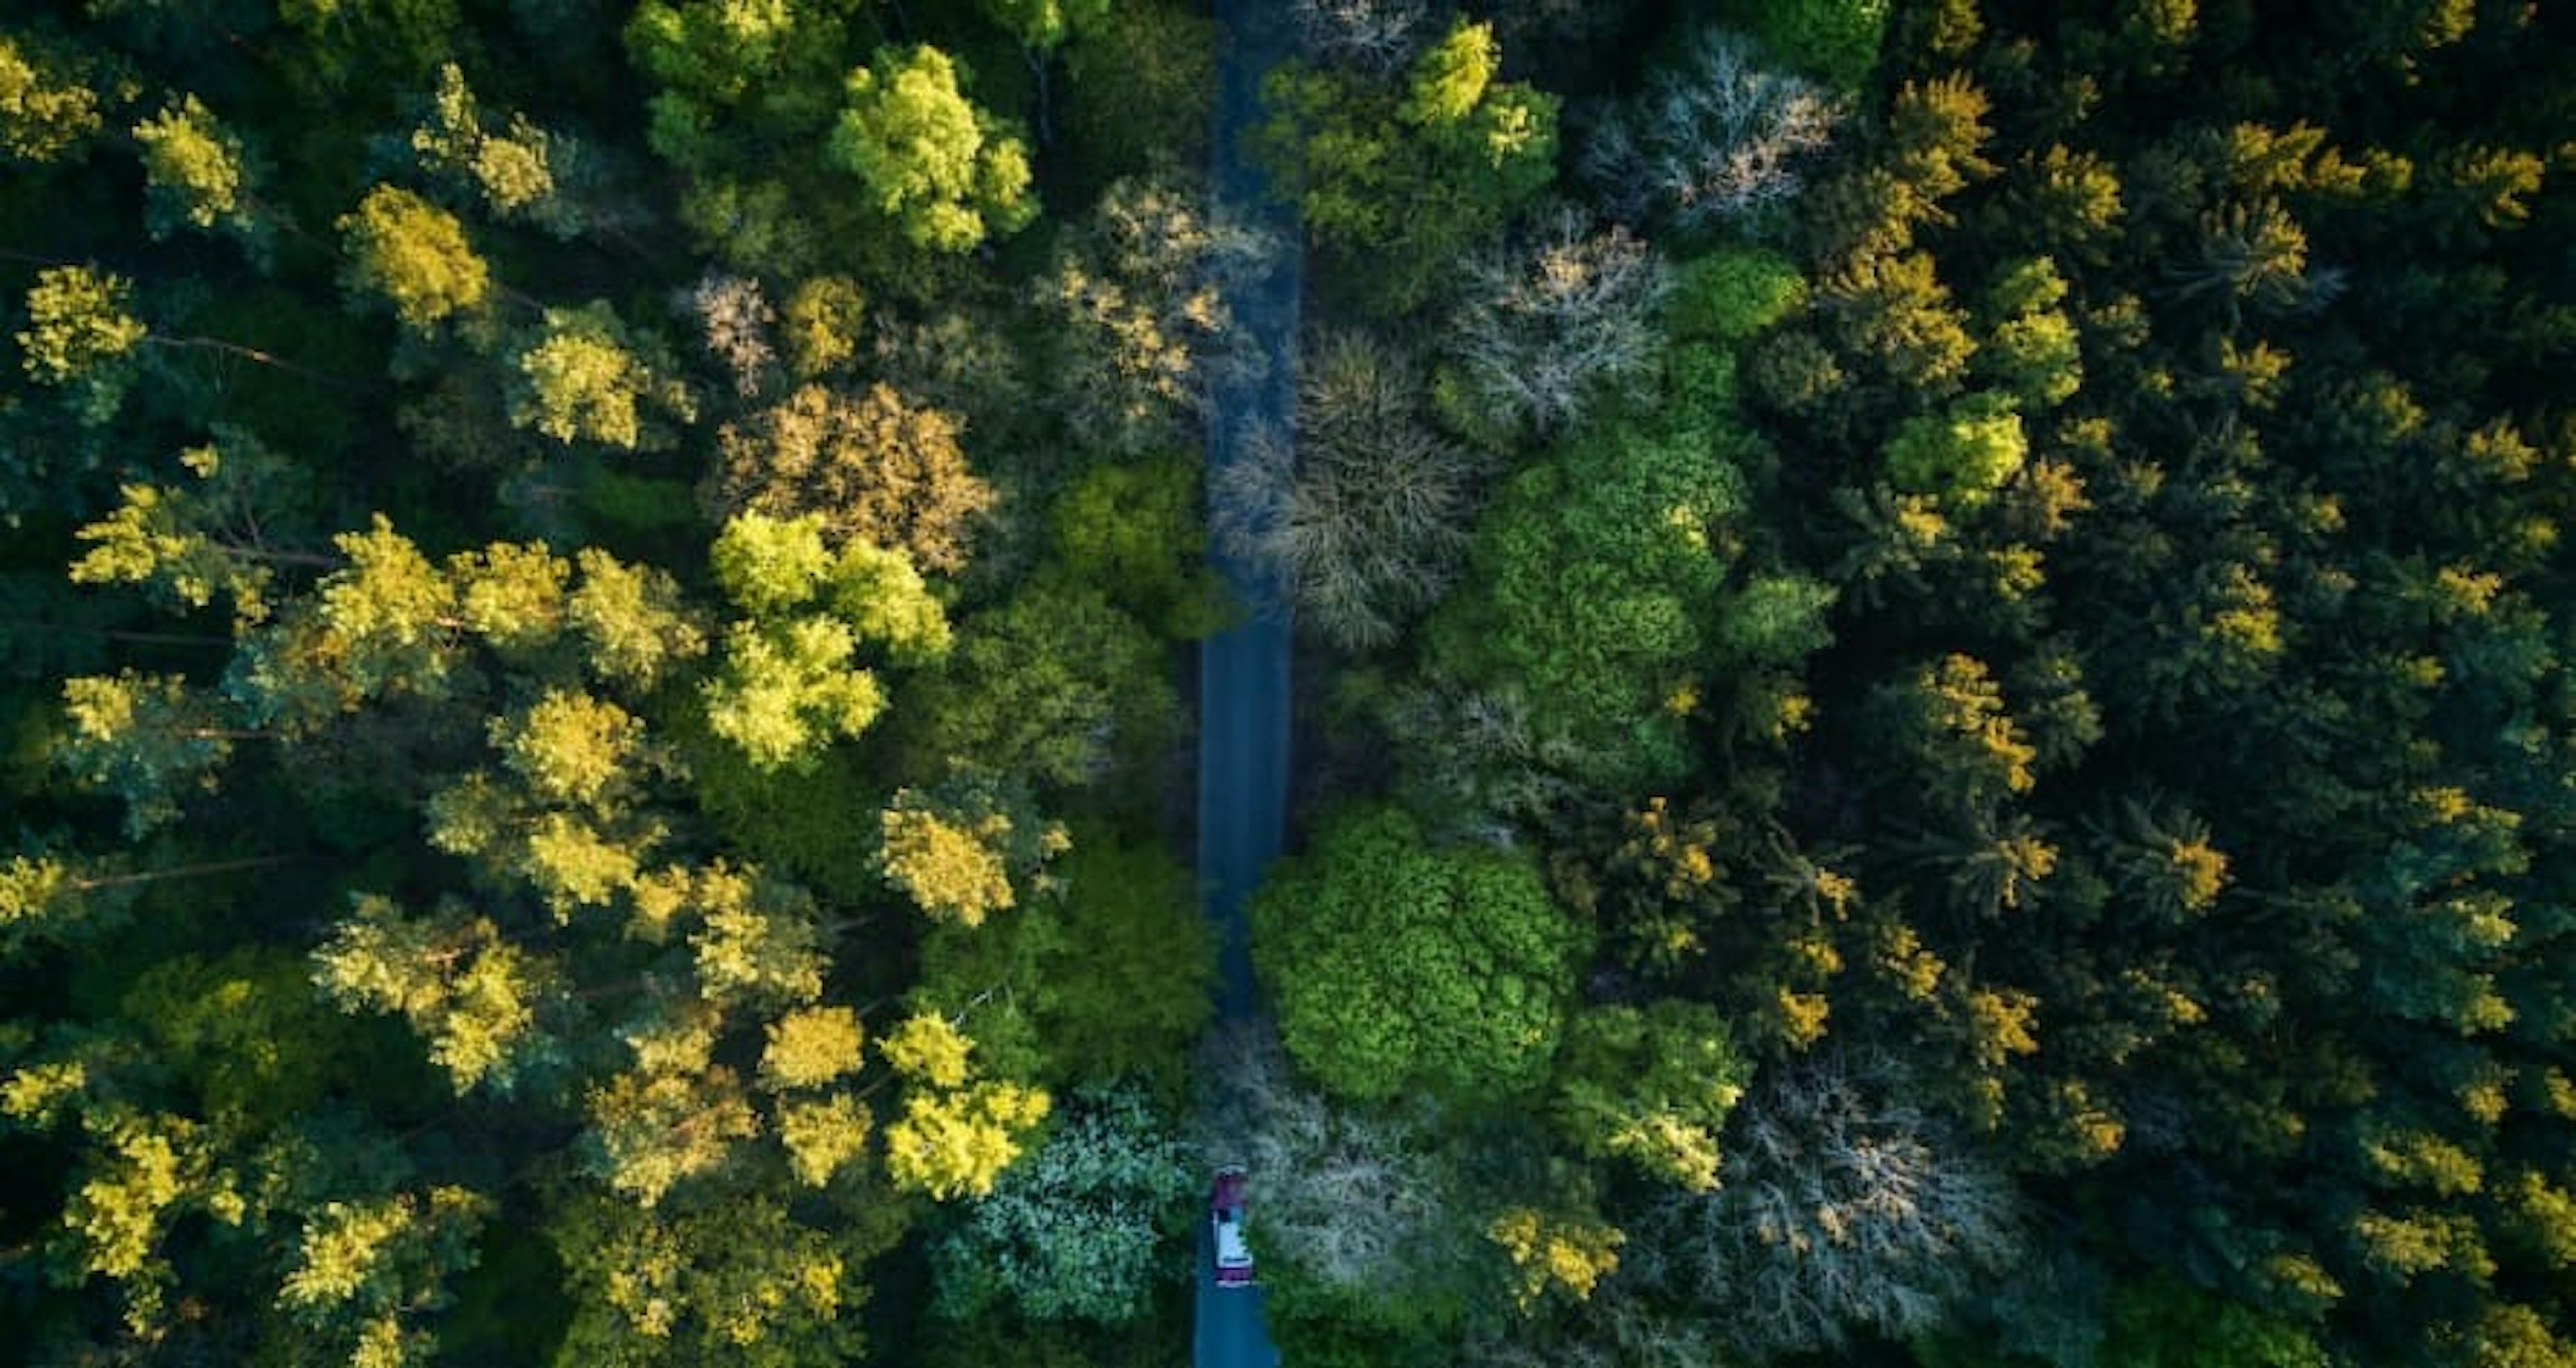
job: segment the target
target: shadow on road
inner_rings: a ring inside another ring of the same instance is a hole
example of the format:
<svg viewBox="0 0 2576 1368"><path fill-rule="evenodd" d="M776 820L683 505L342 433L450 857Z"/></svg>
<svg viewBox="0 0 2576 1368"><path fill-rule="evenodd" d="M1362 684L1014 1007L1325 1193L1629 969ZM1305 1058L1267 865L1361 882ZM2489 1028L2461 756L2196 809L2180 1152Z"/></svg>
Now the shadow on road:
<svg viewBox="0 0 2576 1368"><path fill-rule="evenodd" d="M1290 627L1285 600L1268 576L1218 550L1214 564L1238 599L1251 609L1246 622L1203 643L1199 701L1198 870L1206 912L1219 929L1218 1021L1242 1021L1258 1012L1243 902L1282 848L1290 761ZM1271 199L1265 179L1242 153L1246 132L1258 121L1260 77L1291 53L1285 0L1218 0L1219 89L1214 121L1213 195L1217 214L1269 232L1279 251L1272 270L1233 289L1228 302L1238 326L1268 364L1229 370L1212 384L1209 461L1211 472L1246 457L1255 440L1288 441L1293 408L1300 280L1299 239L1292 214ZM1193 1357L1197 1368L1274 1368L1280 1357L1268 1337L1261 1288L1218 1289L1209 1233L1201 1222ZM1249 1224L1258 1228L1257 1174Z"/></svg>

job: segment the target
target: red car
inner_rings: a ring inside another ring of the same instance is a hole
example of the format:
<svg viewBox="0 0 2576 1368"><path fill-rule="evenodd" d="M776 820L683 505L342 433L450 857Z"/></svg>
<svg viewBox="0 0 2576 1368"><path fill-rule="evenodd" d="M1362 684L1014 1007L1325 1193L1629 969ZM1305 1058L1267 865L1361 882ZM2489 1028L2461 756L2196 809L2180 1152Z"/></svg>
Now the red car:
<svg viewBox="0 0 2576 1368"><path fill-rule="evenodd" d="M1253 1257L1243 1237L1246 1173L1241 1167L1229 1166L1216 1172L1210 1196L1210 1215L1215 1256L1215 1281L1219 1288L1249 1287L1253 1279Z"/></svg>

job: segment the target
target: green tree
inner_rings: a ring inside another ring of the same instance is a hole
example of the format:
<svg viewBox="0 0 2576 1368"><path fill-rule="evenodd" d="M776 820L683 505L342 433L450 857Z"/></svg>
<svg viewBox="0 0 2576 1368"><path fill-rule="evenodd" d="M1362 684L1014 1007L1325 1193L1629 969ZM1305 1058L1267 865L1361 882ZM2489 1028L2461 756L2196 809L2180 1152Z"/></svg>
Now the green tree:
<svg viewBox="0 0 2576 1368"><path fill-rule="evenodd" d="M649 566L627 564L592 546L577 552L579 579L564 604L565 620L582 642L590 668L600 677L630 681L639 689L651 689L672 669L706 652L706 635L669 573ZM475 602L474 588L468 585L466 603L470 612Z"/></svg>
<svg viewBox="0 0 2576 1368"><path fill-rule="evenodd" d="M683 1210L644 1206L607 1194L579 1193L555 1205L545 1233L561 1261L574 1312L558 1352L562 1359L618 1368L641 1368L674 1360L735 1363L750 1368L783 1368L853 1357L863 1348L859 1314L867 1292L861 1269L891 1238L885 1217L868 1211L823 1209L824 1220L803 1219L782 1199L759 1193L730 1194Z"/></svg>
<svg viewBox="0 0 2576 1368"><path fill-rule="evenodd" d="M1271 75L1265 91L1274 117L1258 131L1259 144L1285 192L1295 197L1305 227L1363 292L1356 297L1369 312L1396 317L1440 291L1443 275L1464 249L1497 236L1508 216L1529 201L1553 179L1558 101L1544 91L1498 80L1501 53L1489 26L1460 21L1442 39L1425 49L1394 86L1356 74L1293 65Z"/></svg>
<svg viewBox="0 0 2576 1368"><path fill-rule="evenodd" d="M2124 1285L2115 1294L2102 1360L2110 1368L2163 1368L2167 1365L2206 1364L2219 1368L2319 1368L2330 1360L2306 1331L2244 1304L2197 1289L2164 1276Z"/></svg>
<svg viewBox="0 0 2576 1368"><path fill-rule="evenodd" d="M326 1203L305 1218L292 1263L279 1289L278 1303L302 1333L320 1336L355 1363L403 1364L427 1361L436 1341L415 1322L454 1300L444 1283L449 1277L471 1268L479 1256L476 1238L495 1208L490 1199L458 1186L436 1186L417 1194L406 1192L373 1201Z"/></svg>
<svg viewBox="0 0 2576 1368"><path fill-rule="evenodd" d="M14 33L0 33L0 152L15 160L39 164L67 160L101 127L100 100L79 65L37 38Z"/></svg>
<svg viewBox="0 0 2576 1368"><path fill-rule="evenodd" d="M539 1028L538 1018L554 979L554 966L504 938L497 923L452 899L442 900L426 918L408 914L389 898L367 894L355 900L352 914L314 954L314 983L342 1009L398 1013L427 1042L430 1061L445 1070L458 1094L483 1085L506 1094L526 1067L543 1063L553 1045Z"/></svg>
<svg viewBox="0 0 2576 1368"><path fill-rule="evenodd" d="M236 1173L221 1165L213 1138L202 1125L183 1116L140 1110L129 1105L92 1109L81 1116L85 1141L81 1167L62 1211L56 1254L75 1283L96 1277L119 1284L127 1329L145 1335L161 1322L168 1288L177 1274L164 1249L181 1219L198 1214L227 1226L239 1226L249 1213Z"/></svg>
<svg viewBox="0 0 2576 1368"><path fill-rule="evenodd" d="M1470 552L1471 591L1454 597L1431 627L1434 655L1442 669L1469 686L1525 699L1536 726L1562 741L1567 769L1581 781L1613 789L1670 778L1689 768L1681 730L1705 664L1736 525L1748 496L1738 465L1726 457L1748 449L1750 437L1672 421L1673 413L1657 423L1613 421L1572 436L1553 458L1527 468L1506 483L1479 522Z"/></svg>
<svg viewBox="0 0 2576 1368"><path fill-rule="evenodd" d="M1394 808L1367 807L1341 815L1317 835L1313 850L1278 869L1251 903L1255 961L1278 1007L1282 1039L1299 1062L1331 1090L1356 1100L1379 1100L1419 1086L1458 1101L1493 1101L1526 1092L1540 1081L1567 1022L1576 963L1588 940L1582 928L1551 902L1535 869L1522 858L1486 850L1435 847L1414 820Z"/></svg>
<svg viewBox="0 0 2576 1368"><path fill-rule="evenodd" d="M972 1057L975 1043L944 1018L915 1014L879 1040L879 1055L915 1087L906 1097L903 1114L886 1127L886 1168L897 1190L920 1193L942 1202L989 1196L1002 1173L1020 1156L1022 1144L1053 1109L1050 1096L1044 1090L980 1077Z"/></svg>
<svg viewBox="0 0 2576 1368"><path fill-rule="evenodd" d="M1067 78L1052 122L1081 183L1095 185L1167 162L1182 166L1204 165L1209 122L1203 115L1216 91L1214 19L1194 6L1170 0L1139 0L1105 7L1095 20L1080 27L1058 53Z"/></svg>
<svg viewBox="0 0 2576 1368"><path fill-rule="evenodd" d="M857 283L844 276L821 275L800 282L782 308L782 337L790 370L800 380L811 380L840 368L857 355L866 307L866 294Z"/></svg>
<svg viewBox="0 0 2576 1368"><path fill-rule="evenodd" d="M218 428L215 442L185 450L179 459L190 479L166 484L130 483L120 486L120 504L109 516L79 528L74 536L88 548L68 569L73 584L146 584L165 605L183 612L209 607L219 595L230 600L236 624L255 624L269 616L269 589L278 568L334 568L333 558L292 545L300 510L293 505L300 477L292 462L246 431Z"/></svg>
<svg viewBox="0 0 2576 1368"><path fill-rule="evenodd" d="M713 734L739 748L757 768L811 767L816 749L839 737L858 735L874 722L885 706L882 685L857 659L862 645L883 645L899 662L934 660L948 648L946 616L901 555L854 540L835 555L825 547L818 517L779 520L752 513L728 521L712 552L717 578L733 601L753 616L733 623L725 637L721 668L700 689Z"/></svg>
<svg viewBox="0 0 2576 1368"><path fill-rule="evenodd" d="M867 190L871 207L916 246L947 253L971 250L991 236L1007 236L1028 225L1038 213L1026 149L1007 126L968 101L960 87L967 76L949 55L932 46L916 45L910 48L881 48L847 79L845 103L828 144L832 162L858 177Z"/></svg>
<svg viewBox="0 0 2576 1368"><path fill-rule="evenodd" d="M647 1209L655 1208L681 1184L711 1185L739 1156L740 1143L759 1135L759 1119L737 1073L706 1058L713 1031L686 1031L688 1046L671 1043L681 1032L635 1040L640 1066L619 1072L591 1088L584 1099L593 1144L592 1169L608 1186Z"/></svg>
<svg viewBox="0 0 2576 1368"><path fill-rule="evenodd" d="M1049 510L1056 557L1073 581L1105 587L1117 606L1165 637L1192 639L1212 632L1224 618L1223 590L1206 567L1206 532L1201 516L1200 462L1189 457L1162 454L1138 461L1101 464L1083 473Z"/></svg>
<svg viewBox="0 0 2576 1368"><path fill-rule="evenodd" d="M1514 1269L1514 1303L1525 1313L1535 1308L1544 1296L1554 1291L1579 1302L1590 1299L1602 1279L1616 1271L1625 1234L1617 1228L1595 1218L1555 1216L1526 1205L1507 1208L1486 1228L1486 1236L1500 1248Z"/></svg>
<svg viewBox="0 0 2576 1368"><path fill-rule="evenodd" d="M922 1193L939 1202L989 1195L1000 1174L1020 1157L1022 1138L1046 1116L1051 1105L1047 1094L1014 1083L976 1082L936 1096L916 1094L908 1098L902 1115L886 1126L886 1162L890 1177L899 1190Z"/></svg>
<svg viewBox="0 0 2576 1368"><path fill-rule="evenodd" d="M648 410L661 412L684 424L695 418L698 400L655 348L634 337L605 302L595 301L576 310L547 309L543 326L514 356L509 417L514 426L532 429L563 444L586 441L626 450L666 444L669 434L646 418Z"/></svg>
<svg viewBox="0 0 2576 1368"><path fill-rule="evenodd" d="M1096 590L1047 577L997 607L965 620L945 667L923 683L913 740L929 760L1067 788L1099 783L1129 762L1154 756L1178 736L1182 721L1178 700L1163 669L1163 647Z"/></svg>
<svg viewBox="0 0 2576 1368"><path fill-rule="evenodd" d="M2028 452L2028 440L2012 397L1991 391L1962 399L1940 414L1920 416L1902 423L1886 447L1887 476L1899 491L1934 495L1960 507L1972 507L1989 500L1997 489L2020 470Z"/></svg>
<svg viewBox="0 0 2576 1368"><path fill-rule="evenodd" d="M1188 1053L1211 1017L1216 948L1189 871L1161 848L1085 831L1046 870L1041 886L1008 917L970 928L954 922L937 927L925 938L919 1000L956 1011L977 1003L979 1032L995 1054L1006 1042L1030 1058L1016 1068L1062 1085L1096 1084L1127 1077L1173 1083L1189 1068Z"/></svg>
<svg viewBox="0 0 2576 1368"><path fill-rule="evenodd" d="M1793 0L1784 4L1763 4L1742 0L1729 0L1718 8L1725 21L1742 27L1793 64L1846 90L1859 89L1876 66L1891 7L1886 0Z"/></svg>
<svg viewBox="0 0 2576 1368"><path fill-rule="evenodd" d="M15 335L25 373L39 384L63 387L72 394L76 413L89 425L103 424L113 417L134 377L135 350L147 338L149 327L128 312L133 287L126 278L85 266L59 266L42 268L26 298L27 327Z"/></svg>
<svg viewBox="0 0 2576 1368"><path fill-rule="evenodd" d="M816 1007L791 1012L766 1026L766 1044L761 1056L760 1079L764 1087L781 1090L819 1087L858 1071L863 1064L864 1029L854 1010L846 1007Z"/></svg>
<svg viewBox="0 0 2576 1368"><path fill-rule="evenodd" d="M380 514L368 531L337 534L332 540L346 564L316 582L314 589L242 641L226 681L226 691L244 706L256 727L307 733L373 699L391 695L435 699L449 697L468 663L466 626L457 601L458 586Z"/></svg>
<svg viewBox="0 0 2576 1368"><path fill-rule="evenodd" d="M1809 286L1793 262L1773 250L1751 246L1729 244L1679 263L1665 315L1669 328L1678 338L1710 342L1726 348L1741 348L1774 325L1800 313L1809 302Z"/></svg>
<svg viewBox="0 0 2576 1368"><path fill-rule="evenodd" d="M135 978L118 1003L118 1017L133 1024L132 1042L145 1047L174 1096L185 1096L195 1113L231 1136L263 1135L289 1125L336 1089L361 1088L357 1076L372 1062L344 1020L315 992L308 957L277 948L245 946L212 958L186 953L156 962ZM97 1081L113 1089L140 1081L129 1076L122 1084L113 1076L131 1060L106 1051ZM74 1048L75 1061L88 1052Z"/></svg>
<svg viewBox="0 0 2576 1368"><path fill-rule="evenodd" d="M658 156L686 173L679 214L703 247L733 269L777 277L802 276L825 268L862 219L813 152L823 147L843 98L843 85L852 57L846 7L831 0L752 4L731 0L649 0L635 7L622 30L627 53L653 87L646 106L645 142Z"/></svg>
<svg viewBox="0 0 2576 1368"><path fill-rule="evenodd" d="M991 913L1013 907L1019 899L1012 884L1007 845L1014 830L1010 816L1005 812L956 813L906 800L908 792L881 815L882 861L887 879L935 919L953 921L970 928L980 926Z"/></svg>
<svg viewBox="0 0 2576 1368"><path fill-rule="evenodd" d="M2004 273L1988 290L1987 312L1995 319L1987 342L1979 351L1978 363L2026 407L2040 411L2060 404L2077 394L2082 382L2079 336L2062 306L2069 288L2051 259L2042 257L2018 264Z"/></svg>
<svg viewBox="0 0 2576 1368"><path fill-rule="evenodd" d="M978 0L978 8L991 20L1018 39L1023 45L1043 53L1054 49L1070 35L1101 21L1112 8L1110 0Z"/></svg>
<svg viewBox="0 0 2576 1368"><path fill-rule="evenodd" d="M594 214L582 193L590 159L582 141L535 126L522 114L511 114L505 131L497 133L485 127L478 103L459 66L451 62L440 67L440 82L424 121L411 132L410 143L426 170L471 188L496 217L533 224L559 238L572 238L592 226Z"/></svg>
<svg viewBox="0 0 2576 1368"><path fill-rule="evenodd" d="M129 669L114 677L78 677L63 682L64 716L68 726L58 753L58 762L87 785L115 794L126 803L126 834L135 840L181 815L183 794L211 790L235 740L256 735L226 725L218 701L173 675L141 675Z"/></svg>
<svg viewBox="0 0 2576 1368"><path fill-rule="evenodd" d="M931 1251L939 1313L958 1320L991 1315L996 1306L1008 1306L1032 1320L1077 1320L1110 1325L1147 1314L1157 1287L1176 1281L1169 1256L1200 1179L1191 1150L1133 1087L1078 1092L1030 1155L1003 1172L990 1194L964 1204L954 1227L935 1239Z"/></svg>
<svg viewBox="0 0 2576 1368"><path fill-rule="evenodd" d="M1200 909L1193 872L1157 845L1084 838L1052 868L1060 939L1031 992L1041 1037L1055 1073L1074 1079L1107 1079L1131 1075L1173 1075L1213 1014L1216 945L1212 929Z"/></svg>
<svg viewBox="0 0 2576 1368"><path fill-rule="evenodd" d="M1726 1027L1713 1008L1677 999L1662 999L1643 1009L1615 1005L1588 1009L1573 1016L1560 1059L1556 1117L1560 1130L1577 1149L1594 1155L1625 1159L1655 1178L1692 1192L1711 1192L1720 1181L1720 1134L1751 1076L1749 1067L1737 1055Z"/></svg>
<svg viewBox="0 0 2576 1368"><path fill-rule="evenodd" d="M644 723L612 702L561 689L550 691L529 707L490 720L490 741L502 753L505 765L541 799L549 803L605 810L635 787L639 771L653 760L644 750Z"/></svg>
<svg viewBox="0 0 2576 1368"><path fill-rule="evenodd" d="M756 616L775 616L808 603L818 594L831 571L832 559L819 518L810 516L781 518L755 513L728 519L710 551L711 566L720 587L734 604Z"/></svg>
<svg viewBox="0 0 2576 1368"><path fill-rule="evenodd" d="M884 710L883 692L871 673L854 667L859 640L847 625L821 616L802 616L772 628L749 622L736 623L724 639L721 669L702 689L707 719L714 734L738 747L758 767L770 769L807 762L815 747L866 730Z"/></svg>
<svg viewBox="0 0 2576 1368"><path fill-rule="evenodd" d="M688 163L685 129L713 124L727 112L769 127L817 127L828 122L846 41L841 13L831 4L801 3L749 5L719 0L646 0L636 8L623 30L624 44L640 69L663 88L651 103L651 139L661 155Z"/></svg>
<svg viewBox="0 0 2576 1368"><path fill-rule="evenodd" d="M184 95L168 104L159 115L135 125L132 133L140 145L146 180L146 222L154 237L163 237L183 224L198 229L226 228L254 248L254 260L260 260L272 228L259 212L256 197L258 169L238 136L223 126L195 95Z"/></svg>
<svg viewBox="0 0 2576 1368"><path fill-rule="evenodd" d="M423 333L451 317L470 320L490 302L494 287L488 266L453 215L406 189L378 184L338 224L344 240L343 281L356 299L384 299L404 326Z"/></svg>

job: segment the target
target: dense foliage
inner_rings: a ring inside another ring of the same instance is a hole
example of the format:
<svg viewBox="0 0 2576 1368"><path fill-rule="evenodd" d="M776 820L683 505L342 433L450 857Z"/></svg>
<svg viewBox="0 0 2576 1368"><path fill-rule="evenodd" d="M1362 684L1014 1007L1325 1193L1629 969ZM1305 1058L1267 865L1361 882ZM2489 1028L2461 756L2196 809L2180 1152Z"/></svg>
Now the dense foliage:
<svg viewBox="0 0 2576 1368"><path fill-rule="evenodd" d="M0 15L0 1215L0 1360L52 1364L1147 1364L1181 1353L1208 1166L1244 1162L1272 1328L1298 1365L2498 1368L2576 1364L2576 686L2571 684L2576 30L2557 7L2500 0L1279 0L1295 58L1221 93L1219 36L1251 15L1170 0L87 1ZM1210 552L1281 584L1298 625L1298 831L1247 915L1262 1014L1214 1022L1220 943L1188 864L1189 647L1235 618ZM1284 418L1205 466L1214 404L1260 393ZM1266 179L1280 233L1208 188L1219 150ZM1304 331L1258 287L1302 253Z"/></svg>
<svg viewBox="0 0 2576 1368"><path fill-rule="evenodd" d="M1405 1172L1455 1208L1436 1233L1354 1216L1341 1237L1385 1242L1368 1275L1303 1212L1273 1235L1286 1354L1332 1361L1593 1363L1831 1362L2072 1368L2139 1363L2495 1365L2576 1361L2569 1317L2570 807L2564 527L2576 310L2562 244L2573 46L2561 16L2512 5L1818 3L1475 8L1503 40L1499 76L1559 96L1559 204L1524 198L1509 160L1354 252L1364 181L1325 168L1433 166L1441 138L1403 118L1459 49L1445 8L1385 0L1304 0L1309 51L1267 136L1308 140L1280 165L1320 254L1309 371L1422 377L1393 395L1309 380L1281 535L1236 540L1280 565L1323 675L1311 844L1264 893L1255 941L1290 1059L1354 1116L1321 1131L1273 1086L1267 1144L1304 1162ZM1595 942L1570 1009L1541 1021L1496 968L1480 1023L1523 1031L1462 1088L1425 1052L1452 1013L1422 947L1473 945L1525 920L1504 907L1430 917L1400 830L1448 863L1531 867ZM1475 205L1506 216L1408 282L1423 237ZM1543 1031L1549 1078L1501 1077ZM1363 139L1328 113L1383 106Z"/></svg>
<svg viewBox="0 0 2576 1368"><path fill-rule="evenodd" d="M1235 238L1166 239L1152 225L1213 221L1186 136L1136 141L1066 79L1150 51L1185 106L1208 101L1205 22L1173 5L869 7L658 0L638 5L89 6L0 19L0 199L10 359L0 407L9 803L0 921L0 1359L56 1363L824 1363L868 1352L902 1361L960 1333L912 1299L871 1297L881 1267L938 1280L943 1313L1081 1320L1096 1346L1151 1341L1187 1257L1193 1172L1178 1120L1213 957L1159 799L1187 734L1174 689L1180 647L1226 611L1198 567L1198 383L1231 336L1210 295ZM1156 370L1117 424L1036 376L1074 355Z"/></svg>

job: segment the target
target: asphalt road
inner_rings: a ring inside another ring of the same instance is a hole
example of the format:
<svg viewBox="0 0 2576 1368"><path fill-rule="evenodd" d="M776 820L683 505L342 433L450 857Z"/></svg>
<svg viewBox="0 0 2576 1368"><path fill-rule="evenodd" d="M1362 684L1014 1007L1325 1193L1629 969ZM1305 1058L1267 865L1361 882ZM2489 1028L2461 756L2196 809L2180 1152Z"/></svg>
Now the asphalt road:
<svg viewBox="0 0 2576 1368"><path fill-rule="evenodd" d="M1197 1368L1277 1368L1281 1357L1268 1338L1264 1314L1266 1291L1258 1285L1223 1290L1215 1285L1212 1240L1203 1226L1198 1246L1197 1303L1192 1361Z"/></svg>
<svg viewBox="0 0 2576 1368"><path fill-rule="evenodd" d="M1290 759L1290 631L1285 599L1265 575L1218 552L1215 567L1250 613L1245 624L1205 641L1202 652L1197 812L1199 877L1206 911L1219 930L1218 1016L1226 1022L1251 1017L1258 1009L1242 904L1282 846ZM1243 133L1259 119L1259 78L1290 53L1285 0L1218 0L1219 90L1214 119L1213 189L1217 210L1271 229L1281 247L1274 271L1230 294L1233 315L1270 364L1217 382L1211 408L1209 463L1212 469L1242 457L1248 442L1264 432L1286 437L1293 411L1295 344L1298 330L1299 240L1292 215L1270 199L1264 177L1242 155ZM1220 1290L1215 1286L1211 1243L1203 1225L1199 1244L1194 1359L1195 1368L1275 1368L1280 1356L1267 1335L1260 1288ZM1260 1175L1253 1174L1246 1221L1258 1228Z"/></svg>

